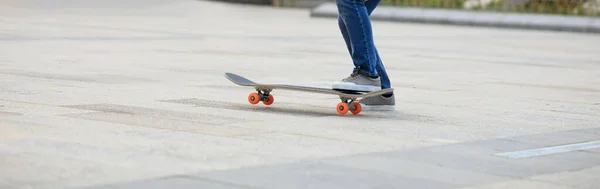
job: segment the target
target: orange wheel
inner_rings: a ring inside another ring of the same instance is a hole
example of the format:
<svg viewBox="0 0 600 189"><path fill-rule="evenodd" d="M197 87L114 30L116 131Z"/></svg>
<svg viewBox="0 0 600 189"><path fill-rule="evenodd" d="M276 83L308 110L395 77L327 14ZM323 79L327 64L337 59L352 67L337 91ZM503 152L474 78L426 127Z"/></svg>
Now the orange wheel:
<svg viewBox="0 0 600 189"><path fill-rule="evenodd" d="M260 102L260 97L258 93L255 92L250 94L249 93L248 100L251 104L258 104L256 103Z"/></svg>
<svg viewBox="0 0 600 189"><path fill-rule="evenodd" d="M270 105L274 102L274 98L272 94L268 94L270 95L266 98L268 99L262 102L266 105Z"/></svg>
<svg viewBox="0 0 600 189"><path fill-rule="evenodd" d="M350 110L351 113L355 115L361 112L362 108L359 102L353 102L353 104L355 107L355 109L354 110Z"/></svg>
<svg viewBox="0 0 600 189"><path fill-rule="evenodd" d="M348 104L343 102L342 102L338 103L338 104L336 108L338 113L341 114L346 114L348 112L349 108L348 109Z"/></svg>

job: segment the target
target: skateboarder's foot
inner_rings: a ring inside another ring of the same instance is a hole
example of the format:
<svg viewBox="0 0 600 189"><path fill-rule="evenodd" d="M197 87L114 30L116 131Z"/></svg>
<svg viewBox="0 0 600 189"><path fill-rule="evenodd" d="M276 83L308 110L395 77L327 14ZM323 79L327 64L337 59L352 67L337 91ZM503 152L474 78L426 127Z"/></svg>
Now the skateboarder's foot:
<svg viewBox="0 0 600 189"><path fill-rule="evenodd" d="M351 75L344 79L333 84L332 88L335 89L339 90L360 91L369 91L367 92L381 90L381 82L379 77L374 78L355 72L351 74Z"/></svg>
<svg viewBox="0 0 600 189"><path fill-rule="evenodd" d="M362 110L379 111L391 111L395 110L395 98L393 94L386 94L382 95L378 95L374 96L366 97L358 101L360 102Z"/></svg>

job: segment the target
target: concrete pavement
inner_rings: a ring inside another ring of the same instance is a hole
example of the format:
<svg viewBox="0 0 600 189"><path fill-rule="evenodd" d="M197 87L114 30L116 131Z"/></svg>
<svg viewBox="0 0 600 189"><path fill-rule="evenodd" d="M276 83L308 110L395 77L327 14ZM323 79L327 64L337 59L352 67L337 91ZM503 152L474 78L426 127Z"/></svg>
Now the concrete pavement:
<svg viewBox="0 0 600 189"><path fill-rule="evenodd" d="M336 96L275 90L275 103L269 107L249 104L246 98L251 89L234 85L222 76L224 72L238 73L259 82L275 82L327 87L331 82L345 77L352 68L335 19L309 17L309 10L283 9L189 0L68 1L30 0L25 1L0 1L0 128L0 188L84 188L88 189L113 188L397 188L594 188L600 174L600 141L600 76L599 36L576 33L528 31L380 22L374 22L376 41L396 92L398 106L396 112L363 112L359 115L337 115L334 107L339 101Z"/></svg>

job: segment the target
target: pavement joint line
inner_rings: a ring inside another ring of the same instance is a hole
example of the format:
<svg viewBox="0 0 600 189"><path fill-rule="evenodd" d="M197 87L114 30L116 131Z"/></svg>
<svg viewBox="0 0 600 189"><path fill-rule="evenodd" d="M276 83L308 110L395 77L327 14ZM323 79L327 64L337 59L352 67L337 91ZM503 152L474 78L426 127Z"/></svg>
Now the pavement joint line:
<svg viewBox="0 0 600 189"><path fill-rule="evenodd" d="M525 150L509 152L497 153L496 156L501 156L510 158L515 159L525 158L539 156L554 154L561 153L565 153L573 151L584 150L596 148L600 148L600 141L590 141L586 142L570 144L554 146L548 147Z"/></svg>

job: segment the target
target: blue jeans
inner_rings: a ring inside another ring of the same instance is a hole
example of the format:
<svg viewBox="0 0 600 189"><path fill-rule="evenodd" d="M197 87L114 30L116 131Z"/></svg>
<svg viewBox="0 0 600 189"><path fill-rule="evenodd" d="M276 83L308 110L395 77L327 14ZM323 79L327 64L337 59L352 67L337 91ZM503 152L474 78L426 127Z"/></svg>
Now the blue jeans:
<svg viewBox="0 0 600 189"><path fill-rule="evenodd" d="M381 84L383 89L391 87L391 83L374 43L371 23L369 17L372 12L382 0L335 0L338 8L338 24L354 64L353 72L358 72L370 76L379 76L381 80Z"/></svg>

